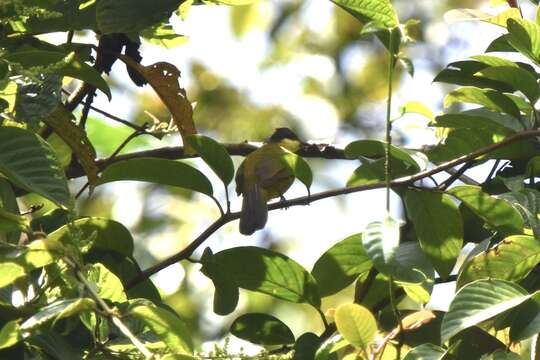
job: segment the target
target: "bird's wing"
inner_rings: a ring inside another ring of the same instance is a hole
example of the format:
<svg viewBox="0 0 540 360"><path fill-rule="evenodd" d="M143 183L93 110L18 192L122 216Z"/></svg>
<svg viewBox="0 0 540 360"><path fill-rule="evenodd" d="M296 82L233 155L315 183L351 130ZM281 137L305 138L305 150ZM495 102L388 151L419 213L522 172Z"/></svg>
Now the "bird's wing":
<svg viewBox="0 0 540 360"><path fill-rule="evenodd" d="M264 159L258 162L255 168L255 174L259 183L264 189L274 184L287 179L291 177L291 172L281 161L277 161L274 157L269 159Z"/></svg>
<svg viewBox="0 0 540 360"><path fill-rule="evenodd" d="M235 179L236 185L236 192L238 196L242 193L243 193L244 185L244 160L240 165L237 170Z"/></svg>

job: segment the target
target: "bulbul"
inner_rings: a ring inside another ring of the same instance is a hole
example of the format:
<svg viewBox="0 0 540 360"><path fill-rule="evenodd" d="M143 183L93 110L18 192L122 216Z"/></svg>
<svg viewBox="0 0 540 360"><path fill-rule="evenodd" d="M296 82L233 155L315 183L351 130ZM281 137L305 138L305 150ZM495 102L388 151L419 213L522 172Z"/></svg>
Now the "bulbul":
<svg viewBox="0 0 540 360"><path fill-rule="evenodd" d="M236 176L236 191L238 195L242 194L243 198L239 229L241 234L250 235L264 227L267 221L268 213L267 202L271 199L283 196L294 181L294 175L283 159L286 154L297 151L300 147L301 143L297 135L288 128L278 128L265 142L262 146L247 156L238 168Z"/></svg>

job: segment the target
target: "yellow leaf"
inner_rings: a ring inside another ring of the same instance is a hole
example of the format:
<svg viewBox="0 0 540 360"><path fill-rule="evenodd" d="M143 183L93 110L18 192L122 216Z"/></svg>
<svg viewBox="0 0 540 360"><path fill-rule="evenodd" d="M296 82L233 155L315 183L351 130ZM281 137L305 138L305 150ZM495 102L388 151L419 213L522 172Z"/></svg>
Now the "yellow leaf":
<svg viewBox="0 0 540 360"><path fill-rule="evenodd" d="M84 130L78 127L71 121L72 115L64 106L58 105L43 121L52 128L57 135L69 146L76 156L88 179L91 191L98 180L98 175L99 169L95 163L96 155L95 149L89 139L88 139Z"/></svg>
<svg viewBox="0 0 540 360"><path fill-rule="evenodd" d="M146 79L171 113L173 120L179 131L183 140L185 154L196 154L195 150L190 146L186 136L192 135L197 133L193 119L193 108L187 97L186 91L180 87L178 80L180 76L180 71L172 64L165 62L160 62L147 66L143 66L137 63L127 56L119 55L120 59Z"/></svg>

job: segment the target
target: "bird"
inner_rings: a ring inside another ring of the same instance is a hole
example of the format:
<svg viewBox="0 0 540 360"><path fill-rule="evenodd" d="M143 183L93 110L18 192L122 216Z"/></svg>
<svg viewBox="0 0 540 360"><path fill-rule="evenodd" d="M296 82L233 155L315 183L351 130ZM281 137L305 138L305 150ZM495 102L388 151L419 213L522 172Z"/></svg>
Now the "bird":
<svg viewBox="0 0 540 360"><path fill-rule="evenodd" d="M237 196L243 196L239 230L242 235L251 235L256 231L264 228L268 217L267 202L274 198L282 197L294 181L295 175L282 158L289 153L298 151L302 143L296 134L288 128L277 128L261 147L249 154L240 165L235 178Z"/></svg>

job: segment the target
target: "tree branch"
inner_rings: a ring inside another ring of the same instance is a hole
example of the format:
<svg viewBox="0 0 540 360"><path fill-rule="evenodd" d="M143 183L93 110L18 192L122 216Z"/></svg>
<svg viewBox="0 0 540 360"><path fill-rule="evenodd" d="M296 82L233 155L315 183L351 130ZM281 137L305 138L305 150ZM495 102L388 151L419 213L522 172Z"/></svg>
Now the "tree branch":
<svg viewBox="0 0 540 360"><path fill-rule="evenodd" d="M500 142L493 144L477 150L471 153L449 161L439 165L431 169L423 171L413 175L399 178L394 180L389 184L393 187L411 185L417 181L426 178L438 173L475 159L481 156L518 141L535 136L540 136L540 130L529 130L512 135ZM178 253L143 271L126 284L126 289L131 288L147 278L163 269L192 255L195 250L209 237L220 228L224 225L239 218L240 212L226 213L213 223L191 243L184 249ZM292 206L304 205L308 205L313 202L331 197L386 187L384 182L370 184L336 189L321 192L288 200L281 201L274 203L268 205L268 210L284 209Z"/></svg>

